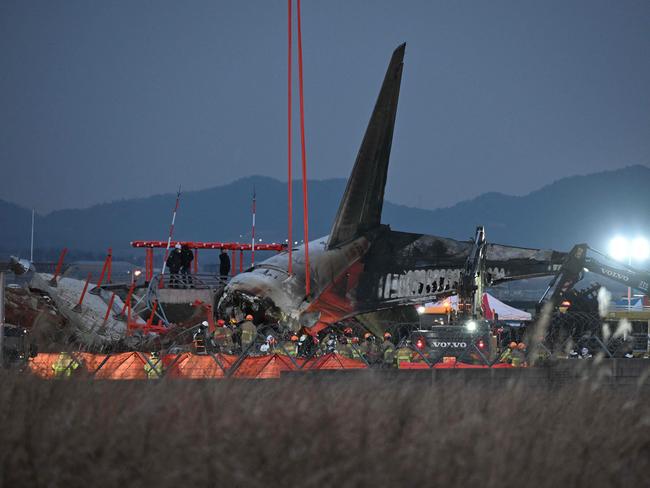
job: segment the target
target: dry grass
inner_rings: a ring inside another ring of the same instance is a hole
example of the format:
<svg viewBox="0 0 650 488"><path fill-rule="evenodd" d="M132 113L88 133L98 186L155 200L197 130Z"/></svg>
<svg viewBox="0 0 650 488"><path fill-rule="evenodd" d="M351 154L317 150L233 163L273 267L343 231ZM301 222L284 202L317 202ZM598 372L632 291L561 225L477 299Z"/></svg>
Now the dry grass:
<svg viewBox="0 0 650 488"><path fill-rule="evenodd" d="M255 382L245 381L200 382L165 380L158 382L46 381L6 374L1 375L0 451L2 487L83 487L294 486L474 486L478 487L539 486L647 486L650 458L650 395L647 390L594 388L593 384L581 382L556 390L519 384L496 387L482 387L455 382L431 384L420 381L388 381L369 371L364 376Z"/></svg>

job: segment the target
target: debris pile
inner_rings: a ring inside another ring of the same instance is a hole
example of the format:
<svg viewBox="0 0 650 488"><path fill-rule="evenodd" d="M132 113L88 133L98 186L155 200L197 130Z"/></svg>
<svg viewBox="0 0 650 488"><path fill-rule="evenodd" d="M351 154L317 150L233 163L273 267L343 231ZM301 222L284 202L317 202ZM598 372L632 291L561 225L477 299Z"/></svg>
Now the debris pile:
<svg viewBox="0 0 650 488"><path fill-rule="evenodd" d="M30 291L24 288L6 288L5 309L7 323L13 324L28 329L35 337L44 336L51 337L64 329L66 325L66 319L60 314L51 298L46 295Z"/></svg>

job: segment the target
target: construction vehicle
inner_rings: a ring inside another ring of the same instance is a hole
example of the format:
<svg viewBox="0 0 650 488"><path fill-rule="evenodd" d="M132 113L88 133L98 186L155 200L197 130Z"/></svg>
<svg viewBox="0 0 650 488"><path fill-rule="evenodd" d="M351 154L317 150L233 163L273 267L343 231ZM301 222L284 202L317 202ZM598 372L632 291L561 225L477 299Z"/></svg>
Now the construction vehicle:
<svg viewBox="0 0 650 488"><path fill-rule="evenodd" d="M549 303L556 309L564 301L570 299L568 295L578 281L582 279L585 272L591 272L602 276L641 292L645 295L649 296L650 273L638 270L622 263L616 263L621 267L615 267L604 263L592 256L587 256L588 250L609 260L610 258L585 244L578 244L573 247L558 272L549 284L544 294L540 300L540 304Z"/></svg>
<svg viewBox="0 0 650 488"><path fill-rule="evenodd" d="M578 291L573 287L583 278L585 272L590 272L609 279L639 292L644 296L649 297L650 273L619 262L614 266L602 261L611 261L611 258L585 244L578 244L571 250L556 276L550 282L538 305L539 311L547 303L550 307L551 318L546 336L548 345L561 345L566 343L569 339L580 346L587 344L607 351L610 355L627 357L647 355L649 347L650 319L650 311L613 311L603 315L598 306L598 293L602 285L597 283ZM611 332L617 330L623 318L630 323L630 330L621 336L611 338L608 333L603 334L603 325L607 325Z"/></svg>
<svg viewBox="0 0 650 488"><path fill-rule="evenodd" d="M485 287L502 282L538 276L543 274L511 276L505 279L494 280L485 270L485 230L481 227L477 227L472 249L461 272L458 287L458 311L439 316L429 324L412 331L409 338L411 343L427 357L435 361L447 356L477 361L477 356L482 360L495 358L499 345L493 332L494 324L484 318L484 312L481 307L481 299ZM585 272L592 272L639 291L649 297L650 273L635 269L628 265L615 266L602 262L611 258L584 244L574 246L552 278L539 302L539 311L545 303L549 303L553 314L548 332L551 342L564 343L570 338L576 342L597 341L604 345L601 328L603 320L599 315L597 295L601 285L597 283L578 291L574 287L583 277ZM634 321L631 316L634 351L647 351L649 315ZM612 345L612 350L628 352L628 338L618 338L619 344Z"/></svg>
<svg viewBox="0 0 650 488"><path fill-rule="evenodd" d="M472 246L460 275L457 291L458 297L458 311L440 317L426 328L421 327L411 333L410 341L422 356L433 362L437 362L451 356L457 360L488 363L497 356L496 338L492 333L491 323L484 319L481 303L484 287L489 284L490 278L485 271L485 256L486 240L484 227L478 226Z"/></svg>

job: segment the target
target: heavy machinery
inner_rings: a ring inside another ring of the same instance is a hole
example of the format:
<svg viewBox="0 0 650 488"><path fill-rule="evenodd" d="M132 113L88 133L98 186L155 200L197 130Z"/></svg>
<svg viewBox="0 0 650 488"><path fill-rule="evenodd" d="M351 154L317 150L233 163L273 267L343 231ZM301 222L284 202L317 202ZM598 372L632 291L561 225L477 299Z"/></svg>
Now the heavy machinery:
<svg viewBox="0 0 650 488"><path fill-rule="evenodd" d="M650 273L619 262L614 265L602 261L612 262L611 258L585 244L578 244L571 250L556 276L552 279L539 303L539 311L547 303L551 313L545 342L552 348L563 347L569 340L576 344L606 350L608 354L616 356L634 353L639 355L648 353L648 337L650 330L650 314L644 311L611 313L605 314L599 309L598 298L601 283L595 283L578 291L573 287L584 277L584 272L590 272L618 283L638 292L647 297L649 293ZM610 335L620 327L620 319L626 319L630 327L625 333ZM603 332L603 324L607 325L610 332Z"/></svg>
<svg viewBox="0 0 650 488"><path fill-rule="evenodd" d="M617 267L606 264L592 256L587 255L589 251L606 259L612 259L583 243L574 246L558 272L549 284L544 294L540 300L540 304L547 302L552 304L555 309L565 300L569 298L567 294L572 290L576 283L582 279L585 272L591 272L607 278L638 291L649 297L650 273L638 270L622 263L617 263Z"/></svg>
<svg viewBox="0 0 650 488"><path fill-rule="evenodd" d="M650 274L625 265L613 266L604 262L610 258L584 244L577 244L566 256L549 283L539 303L539 310L548 302L553 313L547 333L551 342L564 343L569 339L579 342L587 339L603 343L602 330L602 319L599 315L598 304L598 292L602 285L597 283L580 290L573 288L584 276L584 272L592 272L649 295ZM481 299L485 287L502 282L544 275L540 273L513 275L506 278L493 280L491 275L485 271L485 230L478 226L472 249L460 274L459 285L454 292L458 294L458 311L450 313L431 323L410 333L411 343L434 360L438 360L445 356L463 357L476 360L478 355L481 359L494 358L498 346L493 331L493 324L486 320ZM646 343L636 348L647 349L647 322L638 327L638 334Z"/></svg>
<svg viewBox="0 0 650 488"><path fill-rule="evenodd" d="M447 321L431 323L429 327L421 328L412 332L410 336L410 343L431 362L437 362L446 357L452 357L473 362L491 362L497 353L496 340L492 333L490 322L484 318L481 302L484 288L491 283L491 276L486 273L486 239L484 227L480 226L476 230L474 241L463 268L460 272L458 286L454 293L458 293L458 312L447 314Z"/></svg>

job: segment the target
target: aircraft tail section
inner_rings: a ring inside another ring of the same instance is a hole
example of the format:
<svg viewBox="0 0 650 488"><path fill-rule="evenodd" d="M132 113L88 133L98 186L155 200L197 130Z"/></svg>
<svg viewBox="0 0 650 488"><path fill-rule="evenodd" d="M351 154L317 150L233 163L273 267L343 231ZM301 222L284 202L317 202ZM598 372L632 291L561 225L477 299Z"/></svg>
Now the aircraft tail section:
<svg viewBox="0 0 650 488"><path fill-rule="evenodd" d="M393 53L379 94L343 197L331 231L328 243L329 248L335 247L350 240L375 227L380 225L386 180L401 81L405 44L401 44Z"/></svg>

